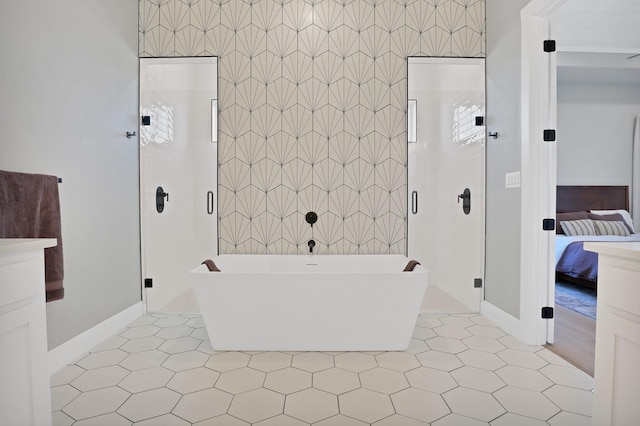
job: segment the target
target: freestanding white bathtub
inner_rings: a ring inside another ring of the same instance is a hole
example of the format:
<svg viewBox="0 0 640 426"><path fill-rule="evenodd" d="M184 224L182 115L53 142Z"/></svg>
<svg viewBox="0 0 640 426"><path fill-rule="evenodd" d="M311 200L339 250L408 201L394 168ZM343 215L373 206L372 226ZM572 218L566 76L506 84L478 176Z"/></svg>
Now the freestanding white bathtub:
<svg viewBox="0 0 640 426"><path fill-rule="evenodd" d="M409 344L428 282L428 272L418 264L412 272L402 272L410 259L400 255L223 255L212 259L221 272L211 272L204 264L191 271L191 281L214 350L283 351L361 351L406 350Z"/></svg>

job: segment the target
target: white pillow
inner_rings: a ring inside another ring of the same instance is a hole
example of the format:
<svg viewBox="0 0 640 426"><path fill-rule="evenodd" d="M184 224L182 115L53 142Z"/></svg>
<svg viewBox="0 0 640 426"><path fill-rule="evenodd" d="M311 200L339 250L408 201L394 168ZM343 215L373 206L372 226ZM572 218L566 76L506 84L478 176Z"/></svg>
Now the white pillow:
<svg viewBox="0 0 640 426"><path fill-rule="evenodd" d="M622 209L617 210L591 210L590 212L594 214L603 215L620 214L623 218L625 222L628 226L632 233L636 233L630 213L626 210Z"/></svg>
<svg viewBox="0 0 640 426"><path fill-rule="evenodd" d="M625 236L629 236L630 234L628 229L622 221L609 221L595 220L593 222L597 235L606 235Z"/></svg>
<svg viewBox="0 0 640 426"><path fill-rule="evenodd" d="M596 235L596 232L593 223L592 219L579 219L581 220L567 221L561 221L560 224L566 235L571 236Z"/></svg>

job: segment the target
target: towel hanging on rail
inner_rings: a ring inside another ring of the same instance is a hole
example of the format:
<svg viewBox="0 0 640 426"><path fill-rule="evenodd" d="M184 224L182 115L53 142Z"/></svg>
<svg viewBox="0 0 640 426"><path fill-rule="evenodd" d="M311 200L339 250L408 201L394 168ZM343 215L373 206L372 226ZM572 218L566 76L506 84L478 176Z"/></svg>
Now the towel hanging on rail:
<svg viewBox="0 0 640 426"><path fill-rule="evenodd" d="M0 238L57 238L57 246L44 249L45 277L45 293L47 302L64 298L63 277L63 257L58 183L60 179L54 176L13 172L0 170Z"/></svg>

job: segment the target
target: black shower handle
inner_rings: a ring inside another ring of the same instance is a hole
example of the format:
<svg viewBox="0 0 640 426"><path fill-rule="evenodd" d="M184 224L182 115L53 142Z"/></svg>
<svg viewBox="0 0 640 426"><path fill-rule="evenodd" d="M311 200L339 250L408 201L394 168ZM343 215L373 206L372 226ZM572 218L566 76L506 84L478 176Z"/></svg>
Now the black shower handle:
<svg viewBox="0 0 640 426"><path fill-rule="evenodd" d="M465 188L465 189L462 194L458 195L458 202L459 204L461 198L463 201L463 211L465 214L469 214L471 206L471 193L469 189L470 188Z"/></svg>
<svg viewBox="0 0 640 426"><path fill-rule="evenodd" d="M209 190L207 193L207 214L212 215L214 210L214 195L213 191Z"/></svg>
<svg viewBox="0 0 640 426"><path fill-rule="evenodd" d="M158 186L156 190L156 208L158 213L162 213L164 209L165 197L167 202L169 201L169 194L164 191L164 189L160 186Z"/></svg>

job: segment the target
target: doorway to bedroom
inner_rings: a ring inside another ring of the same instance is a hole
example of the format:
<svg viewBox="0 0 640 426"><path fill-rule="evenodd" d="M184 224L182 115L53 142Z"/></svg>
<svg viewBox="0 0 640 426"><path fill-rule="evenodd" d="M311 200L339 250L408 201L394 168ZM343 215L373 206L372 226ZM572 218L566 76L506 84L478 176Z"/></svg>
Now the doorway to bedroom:
<svg viewBox="0 0 640 426"><path fill-rule="evenodd" d="M584 219L593 220L594 232L585 231L588 235L567 237L564 231L556 236L555 334L552 349L569 358L582 369L593 375L595 340L597 294L597 259L589 260L588 256L597 257L582 251L577 240L610 240L636 238L617 235L622 232L632 234L635 230L630 216L634 173L631 159L633 155L633 136L640 107L640 59L628 59L629 54L557 52L557 126L560 137L557 147L557 174L556 205L558 228L562 230L561 221L580 220L579 213ZM611 222L625 222L629 229L617 231L612 227L605 232L601 231L603 218ZM594 123L584 121L585 116L599 117ZM589 215L593 209L602 214L597 216ZM616 215L623 209L625 217Z"/></svg>
<svg viewBox="0 0 640 426"><path fill-rule="evenodd" d="M629 25L633 20L634 13L633 0L625 0L606 7L596 0L534 0L522 11L523 59L524 66L522 84L527 93L541 94L523 102L523 107L532 112L527 119L531 131L523 133L523 166L528 168L532 178L526 189L523 184L523 222L532 226L523 226L523 247L537 247L528 253L523 265L530 273L521 275L523 290L534 296L532 302L526 304L526 316L535 326L535 332L557 345L560 341L554 338L554 320L540 320L539 306L547 306L554 303L555 279L554 257L552 253L555 238L547 233L539 233L538 223L532 223L532 217L537 222L540 217L553 217L555 210L556 172L557 174L555 144L527 144L531 140L536 140L541 129L558 129L558 148L564 147L564 131L561 123L556 124L556 57L562 52L627 53L627 65L640 50L637 34L637 26ZM587 115L581 115L581 124L586 130L603 124L608 119L598 111L587 120ZM559 51L555 54L547 55L539 49L540 37L554 39ZM582 145L570 154L577 159L589 153ZM601 62L599 67L593 67L590 72L610 71L610 67ZM611 139L611 133L600 139L603 148ZM630 157L618 164L630 164ZM601 169L597 167L591 171L597 174ZM571 182L575 184L585 185L585 182ZM638 75L637 70L626 69ZM553 146L553 152L544 148ZM605 161L603 156L599 165ZM543 281L544 285L535 284ZM534 198L532 194L541 195ZM604 92L602 99L606 99Z"/></svg>

